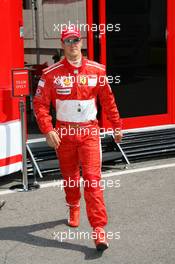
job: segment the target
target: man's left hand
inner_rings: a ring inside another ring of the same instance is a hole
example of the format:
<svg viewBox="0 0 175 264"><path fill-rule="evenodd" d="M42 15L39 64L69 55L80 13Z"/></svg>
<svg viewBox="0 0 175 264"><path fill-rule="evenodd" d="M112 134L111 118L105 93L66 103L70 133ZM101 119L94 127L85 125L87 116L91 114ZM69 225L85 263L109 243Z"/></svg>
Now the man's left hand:
<svg viewBox="0 0 175 264"><path fill-rule="evenodd" d="M116 143L120 143L122 140L123 135L122 130L115 130L114 133L114 139Z"/></svg>

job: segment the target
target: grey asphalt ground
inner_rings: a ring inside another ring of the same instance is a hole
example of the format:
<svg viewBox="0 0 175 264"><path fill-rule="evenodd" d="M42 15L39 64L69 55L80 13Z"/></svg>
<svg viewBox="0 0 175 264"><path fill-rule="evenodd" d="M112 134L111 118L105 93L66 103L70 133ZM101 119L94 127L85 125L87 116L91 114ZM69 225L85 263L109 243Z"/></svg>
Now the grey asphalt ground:
<svg viewBox="0 0 175 264"><path fill-rule="evenodd" d="M0 200L8 201L0 211L0 264L37 264L88 263L143 264L175 264L175 167L171 167L161 169L143 172L113 176L105 179L120 180L120 187L107 187L104 191L109 220L106 230L115 237L109 239L110 247L103 254L96 252L93 241L87 237L84 239L80 239L79 234L84 231L90 234L91 230L87 220L83 195L81 201L81 223L79 228L71 229L66 225L66 214L67 208L64 204L64 194L59 187L42 188L38 190L25 193L22 192L0 195ZM74 232L75 239L68 238L61 242L59 237L62 231L67 236L69 231ZM155 162L147 162L134 165L135 168L150 166L155 165ZM167 163L175 163L175 159L156 161L160 165ZM120 232L120 239L117 239L116 232ZM54 239L56 233L58 236Z"/></svg>

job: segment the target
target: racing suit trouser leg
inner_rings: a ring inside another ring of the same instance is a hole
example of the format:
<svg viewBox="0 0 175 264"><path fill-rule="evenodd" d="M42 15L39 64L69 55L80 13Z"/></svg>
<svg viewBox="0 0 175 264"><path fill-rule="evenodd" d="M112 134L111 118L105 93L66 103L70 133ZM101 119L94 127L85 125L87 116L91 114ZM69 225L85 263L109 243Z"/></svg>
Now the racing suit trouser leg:
<svg viewBox="0 0 175 264"><path fill-rule="evenodd" d="M84 196L86 204L86 208L87 214L90 224L93 228L100 227L104 227L107 223L107 214L104 202L103 191L100 187L101 171L101 141L99 135L88 135L84 137L81 145L78 150L79 151L79 155L81 162L83 176L84 182Z"/></svg>
<svg viewBox="0 0 175 264"><path fill-rule="evenodd" d="M80 187L80 178L79 161L77 147L73 142L69 141L69 140L66 135L66 137L62 141L57 151L57 154L62 175L63 175L64 183L64 188L66 195L66 201L68 205L79 205L81 196Z"/></svg>

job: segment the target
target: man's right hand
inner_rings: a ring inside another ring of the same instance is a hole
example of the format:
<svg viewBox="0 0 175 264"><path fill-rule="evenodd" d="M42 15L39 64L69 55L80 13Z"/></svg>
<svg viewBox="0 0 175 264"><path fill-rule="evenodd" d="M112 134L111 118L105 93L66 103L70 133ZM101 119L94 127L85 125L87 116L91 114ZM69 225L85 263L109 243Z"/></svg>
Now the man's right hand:
<svg viewBox="0 0 175 264"><path fill-rule="evenodd" d="M51 131L47 134L46 135L46 140L49 146L54 148L57 149L59 147L61 140L59 136L56 131L53 130Z"/></svg>

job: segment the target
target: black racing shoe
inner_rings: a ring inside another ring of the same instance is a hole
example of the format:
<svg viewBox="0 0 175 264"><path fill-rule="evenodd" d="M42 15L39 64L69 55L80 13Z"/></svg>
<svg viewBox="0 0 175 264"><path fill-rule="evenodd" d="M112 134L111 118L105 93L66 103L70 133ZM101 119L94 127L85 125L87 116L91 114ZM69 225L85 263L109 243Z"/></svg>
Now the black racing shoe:
<svg viewBox="0 0 175 264"><path fill-rule="evenodd" d="M93 233L92 232L93 237L96 247L97 251L102 251L106 250L109 246L108 242L106 238L106 234L103 228L99 227L95 227L97 228L94 228Z"/></svg>
<svg viewBox="0 0 175 264"><path fill-rule="evenodd" d="M108 249L109 245L108 243L100 243L97 245L96 246L97 251L103 251L107 249Z"/></svg>

